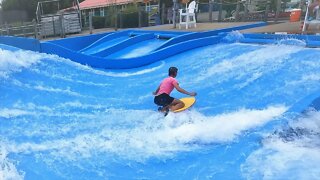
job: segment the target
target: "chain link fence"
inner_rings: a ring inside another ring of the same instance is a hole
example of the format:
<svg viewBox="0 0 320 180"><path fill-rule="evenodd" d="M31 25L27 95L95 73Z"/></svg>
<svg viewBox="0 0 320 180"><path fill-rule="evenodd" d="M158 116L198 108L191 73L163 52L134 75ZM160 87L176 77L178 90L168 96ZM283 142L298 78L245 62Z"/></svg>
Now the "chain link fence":
<svg viewBox="0 0 320 180"><path fill-rule="evenodd" d="M235 0L205 0L207 1L197 0L196 17L198 23L223 22L271 21L288 20L290 17L290 10L296 8L302 9L302 19L306 8L305 2L301 1L276 0L243 1ZM173 19L173 13L172 2L166 6L166 4L146 6L134 4L123 6L118 6L114 5L103 8L93 9L86 11L81 11L82 30L105 28L111 28L115 29L122 28L132 28L149 26L172 23ZM4 22L16 21L16 19L4 18L13 13L18 13L21 17L17 19L23 20L26 18L23 12L11 12L4 15L4 12L0 12L1 17L0 20L3 22L0 28L1 35L32 36L36 37L39 33L39 25L35 21L31 22L6 23ZM186 8L186 4L178 3L178 8L182 9ZM176 18L176 22L178 22L179 15L177 11Z"/></svg>
<svg viewBox="0 0 320 180"><path fill-rule="evenodd" d="M204 1L198 0L197 5L196 18L198 22L237 22L260 21L270 21L289 20L290 16L290 10L296 8L306 9L305 3L300 1L278 0L252 0L248 1L230 0L210 0ZM116 29L121 28L128 28L149 26L172 23L173 18L172 2L170 7L162 3L161 7L157 6L156 11L152 11L144 6L130 6L120 9L116 6L105 7L103 16L98 12L94 11L82 13L82 19L83 25L86 29L90 29L90 12L92 16L92 24L93 28L112 28ZM186 9L186 4L178 3L178 9ZM179 15L177 11L176 16L176 22L178 22Z"/></svg>

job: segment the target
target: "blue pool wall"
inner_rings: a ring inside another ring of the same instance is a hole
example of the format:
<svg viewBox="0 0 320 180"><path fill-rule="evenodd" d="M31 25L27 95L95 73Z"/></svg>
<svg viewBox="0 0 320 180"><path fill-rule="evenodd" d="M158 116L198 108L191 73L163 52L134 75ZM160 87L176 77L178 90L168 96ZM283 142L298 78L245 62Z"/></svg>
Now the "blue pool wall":
<svg viewBox="0 0 320 180"><path fill-rule="evenodd" d="M73 37L61 39L48 41L46 42L50 42L60 46L62 46L66 48L71 50L78 51L86 47L87 47L87 45L95 42L96 41L109 34L111 34L111 32L106 32L108 33L101 33L89 35L86 35L78 37Z"/></svg>
<svg viewBox="0 0 320 180"><path fill-rule="evenodd" d="M127 69L140 67L169 57L174 55L191 49L223 42L226 43L233 43L232 41L228 42L223 39L229 32L268 25L264 21L250 24L202 32L182 32L136 30L134 29L90 35L40 42L35 39L4 36L0 37L0 43L9 45L28 50L51 54L55 54L61 57L67 58L79 63L91 66L95 68L118 69ZM117 59L105 58L103 56L127 47L131 44L133 44L148 38L164 38L168 40L165 43L150 53L139 57ZM304 41L307 47L320 47L320 40L319 36L305 35L293 35L271 34L254 34L243 34L243 38L237 40L236 42L262 44L272 44L276 43L281 39L296 39ZM84 50L92 47L109 39L119 37L124 35L132 37L122 42L115 44L111 47L103 51L96 54L90 55L81 52Z"/></svg>
<svg viewBox="0 0 320 180"><path fill-rule="evenodd" d="M292 39L304 41L305 42L307 47L320 47L320 36L318 35L307 35L287 34L257 34L252 33L248 34L243 34L244 38L239 40L239 42L244 43L266 44L275 44L280 40L292 40Z"/></svg>
<svg viewBox="0 0 320 180"><path fill-rule="evenodd" d="M126 59L113 59L96 57L106 55L106 53L114 52L117 50L122 49L131 44L136 42L134 41L128 40L122 43L116 44L114 48L110 48L106 51L96 54L98 56L93 56L82 54L78 52L70 52L65 46L55 47L53 46L58 45L54 41L42 43L41 48L42 52L50 53L54 53L60 56L71 59L75 61L80 63L89 65L93 67L99 68L118 69L124 69L140 67L160 60L179 53L183 52L192 48L196 48L200 47L214 44L219 43L221 38L218 34L222 32L229 32L244 29L263 26L267 24L264 22L259 22L246 25L238 26L210 31L202 32L181 32L159 31L146 31L130 30L122 31L112 34L107 35L98 40L94 43L88 46L89 47L94 46L102 41L109 39L111 37L115 38L118 36L123 36L124 33L131 34L142 34L152 34L156 37L161 37L170 38L168 41L154 51L146 55L134 58ZM209 38L210 42L205 42L205 38ZM86 50L85 48L80 51Z"/></svg>
<svg viewBox="0 0 320 180"><path fill-rule="evenodd" d="M13 51L13 52L18 50L22 50L21 49L13 46L2 44L0 44L0 49L4 50Z"/></svg>
<svg viewBox="0 0 320 180"><path fill-rule="evenodd" d="M79 63L88 65L96 68L119 69L126 69L135 68L150 64L154 62L159 61L166 58L174 55L180 53L184 52L188 50L200 47L214 44L219 43L220 37L209 37L205 38L202 38L179 43L174 46L170 46L158 51L153 52L146 55L132 58L124 59L108 59L100 57L93 56L89 56L81 53L72 51L61 46L58 46L51 43L42 43L41 46L42 51L51 54L56 54L62 57L67 58ZM116 48L121 49L121 45Z"/></svg>
<svg viewBox="0 0 320 180"><path fill-rule="evenodd" d="M227 28L223 28L215 30L206 31L202 32L194 32L188 33L172 39L167 43L161 47L158 48L158 49L179 43L185 41L194 39L207 37L212 36L216 36L221 33L223 32L227 33L233 31L243 30L246 29L259 27L264 26L268 25L267 24L266 22L256 22L258 23L254 23L245 25L236 26Z"/></svg>
<svg viewBox="0 0 320 180"><path fill-rule="evenodd" d="M144 34L140 34L135 36L131 38L116 44L115 45L111 47L106 50L98 52L98 53L93 54L91 55L98 56L102 56L100 57L106 56L113 53L121 50L127 47L133 45L142 41L150 39L155 38L155 35L152 33L146 33Z"/></svg>
<svg viewBox="0 0 320 180"><path fill-rule="evenodd" d="M16 47L21 49L34 51L39 52L41 52L40 44L39 40L32 38L17 37L7 36L0 36L0 43Z"/></svg>
<svg viewBox="0 0 320 180"><path fill-rule="evenodd" d="M197 33L183 32L158 31L132 30L125 30L125 33L152 33L158 37L165 37L171 39L162 47L161 47L147 55L135 58L125 59L109 59L83 54L78 51L99 41L111 33L103 33L94 35L69 38L58 40L39 42L38 40L34 39L11 37L5 37L0 39L0 43L14 46L23 49L36 51L44 53L55 54L68 59L97 68L122 69L140 67L160 60L176 54L190 49L213 44L218 43L220 38L213 38L213 41L209 42L205 42L205 38L212 40L210 37L215 36L221 32L228 32L243 29L257 27L266 25L265 21L252 24L227 28L204 32ZM121 45L117 48L125 48L126 42ZM121 35L122 31L112 33Z"/></svg>

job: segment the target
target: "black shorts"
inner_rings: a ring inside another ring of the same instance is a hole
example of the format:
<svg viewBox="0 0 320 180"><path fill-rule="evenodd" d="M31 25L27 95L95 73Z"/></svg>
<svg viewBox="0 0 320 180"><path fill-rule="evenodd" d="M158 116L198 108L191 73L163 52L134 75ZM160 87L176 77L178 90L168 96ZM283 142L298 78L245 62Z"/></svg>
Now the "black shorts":
<svg viewBox="0 0 320 180"><path fill-rule="evenodd" d="M169 105L173 102L174 98L165 93L162 93L162 94L155 96L154 101L154 103L160 106L164 106L162 107Z"/></svg>

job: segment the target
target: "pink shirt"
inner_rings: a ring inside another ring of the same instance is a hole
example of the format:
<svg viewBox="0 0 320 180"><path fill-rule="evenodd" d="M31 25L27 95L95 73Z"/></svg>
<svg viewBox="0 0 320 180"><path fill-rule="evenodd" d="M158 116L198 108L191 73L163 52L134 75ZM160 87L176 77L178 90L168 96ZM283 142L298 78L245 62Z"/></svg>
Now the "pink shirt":
<svg viewBox="0 0 320 180"><path fill-rule="evenodd" d="M170 94L174 88L174 84L178 84L177 80L171 76L166 78L161 82L159 90L157 94L158 95L163 94L161 93L165 93L169 95L170 95Z"/></svg>

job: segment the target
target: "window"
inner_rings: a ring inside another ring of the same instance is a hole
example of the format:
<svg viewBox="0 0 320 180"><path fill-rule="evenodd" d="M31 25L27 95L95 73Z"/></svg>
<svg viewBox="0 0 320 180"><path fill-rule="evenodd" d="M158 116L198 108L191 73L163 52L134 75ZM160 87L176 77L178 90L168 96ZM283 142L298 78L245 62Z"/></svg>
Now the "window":
<svg viewBox="0 0 320 180"><path fill-rule="evenodd" d="M104 8L100 8L100 16L105 16L105 13Z"/></svg>

